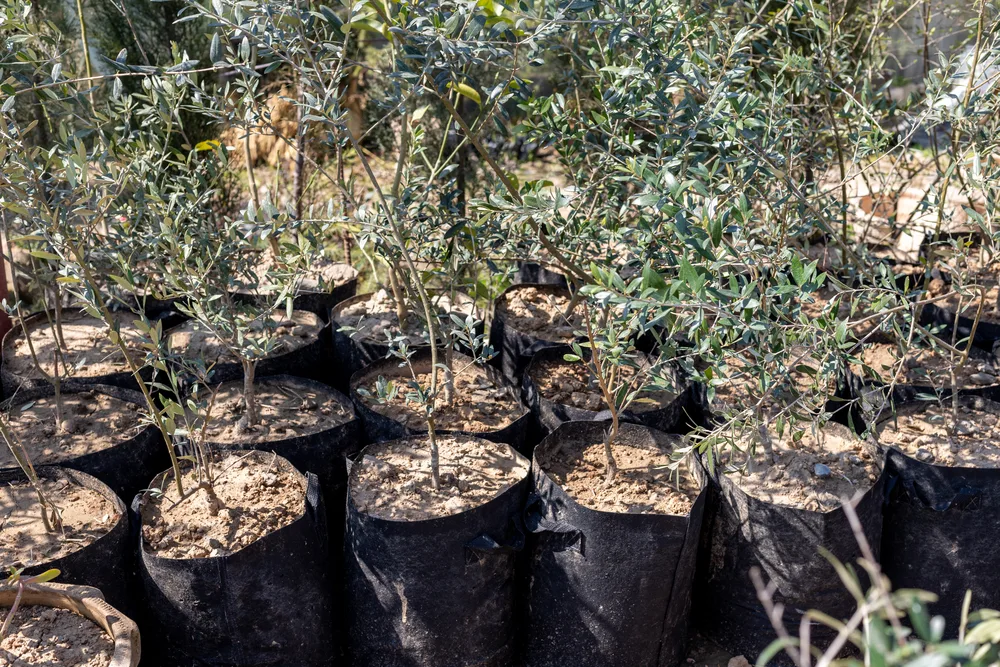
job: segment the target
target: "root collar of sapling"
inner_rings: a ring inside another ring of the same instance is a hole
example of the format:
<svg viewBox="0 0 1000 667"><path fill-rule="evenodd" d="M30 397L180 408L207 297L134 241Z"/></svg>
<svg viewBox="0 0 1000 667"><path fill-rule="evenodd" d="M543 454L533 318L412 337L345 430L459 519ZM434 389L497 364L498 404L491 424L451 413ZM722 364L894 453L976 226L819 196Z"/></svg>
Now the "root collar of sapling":
<svg viewBox="0 0 1000 667"><path fill-rule="evenodd" d="M467 366L457 370L454 380L454 391L449 402L444 386L438 393L434 412L435 424L438 429L462 431L471 433L494 431L504 428L521 416L524 410L508 388L496 384L485 371L475 366ZM408 376L388 379L394 384L383 403L376 402L375 397L379 395L378 380L370 384L366 389L372 409L415 430L427 430L425 407L417 400L409 386L413 380ZM421 387L429 387L431 383L430 373L416 373L416 382ZM443 382L443 371L438 371L439 381Z"/></svg>
<svg viewBox="0 0 1000 667"><path fill-rule="evenodd" d="M13 406L6 414L10 428L17 432L35 465L51 464L111 448L136 436L146 426L140 422L142 411L141 406L94 391L83 391L77 393L63 394L61 398L62 418L58 430L54 415L56 402L54 397L42 397L20 405ZM17 465L7 447L0 447L0 469Z"/></svg>
<svg viewBox="0 0 1000 667"><path fill-rule="evenodd" d="M521 480L528 472L525 460L515 454L510 447L473 437L437 434L441 487L434 490L431 481L430 448L426 438L414 438L388 442L368 449L350 482L351 498L359 511L379 518L397 520L420 520L456 514L487 502Z"/></svg>
<svg viewBox="0 0 1000 667"><path fill-rule="evenodd" d="M180 497L168 471L162 480L162 486L157 493L151 493L142 507L142 534L147 549L158 556L166 558L197 558L222 556L232 554L301 517L305 510L305 478L275 455L258 452L228 452L216 454L211 466L215 475L210 484L203 483L201 472L189 466L183 473L185 495Z"/></svg>
<svg viewBox="0 0 1000 667"><path fill-rule="evenodd" d="M258 410L259 424L249 428L240 425L244 413L243 380L224 383L212 389L216 394L211 416L205 432L207 442L230 444L268 442L309 435L330 429L349 421L353 416L351 410L334 397L332 392L325 392L317 385L265 377L255 382L255 400Z"/></svg>
<svg viewBox="0 0 1000 667"><path fill-rule="evenodd" d="M75 484L64 478L43 478L39 481L47 500L59 510L62 526L60 530L47 530L40 517L42 510L35 489L25 480L0 486L0 563L8 565L18 563L26 567L62 558L91 544L109 532L120 518L112 502L95 491Z"/></svg>

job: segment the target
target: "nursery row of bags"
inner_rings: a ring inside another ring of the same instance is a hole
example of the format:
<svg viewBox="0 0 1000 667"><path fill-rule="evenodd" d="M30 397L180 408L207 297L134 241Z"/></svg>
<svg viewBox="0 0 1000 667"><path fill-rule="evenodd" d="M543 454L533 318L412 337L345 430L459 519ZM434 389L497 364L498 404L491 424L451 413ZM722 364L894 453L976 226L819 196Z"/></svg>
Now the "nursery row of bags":
<svg viewBox="0 0 1000 667"><path fill-rule="evenodd" d="M40 474L63 519L59 532L46 531L33 490L7 461L3 504L13 509L4 527L15 547L5 560L29 565L26 576L57 567L65 582L95 585L111 602L146 626L149 663L267 665L268 656L294 656L295 664L325 664L346 652L353 664L562 664L571 657L585 664L674 664L682 657L694 587L700 628L732 652L754 657L774 637L746 574L755 565L776 585L791 629L808 607L842 618L853 612L853 601L819 548L850 564L860 552L840 502L860 493L856 509L864 532L896 587L924 587L942 595L938 608L956 628L960 598L971 587L976 606L990 606L997 592L989 559L996 474L987 436L997 424L996 405L979 397L961 397L956 414L950 404L911 401L880 427L880 440L892 449L872 448L835 423L798 438L777 432L743 472L691 462L671 471L677 440L656 430L625 424L610 443L618 469L613 484L605 483L607 422L571 422L556 428L533 452L533 467L508 443L441 431L441 490L430 488L427 437L389 441L357 453L363 442L395 437L356 419L350 402L331 388L304 379L279 377L261 379L260 403L280 412L283 401L299 401L290 412L317 421L253 442L241 441L223 422L210 436L214 453L184 475L181 491L167 473L145 476L137 471L165 468L162 444L148 427L95 453L59 461L80 470L40 467ZM68 418L85 420L73 433L88 441L99 440L101 403L139 400L119 388L79 387L65 395ZM12 412L12 423L37 418L39 441L29 439L35 452L58 443L41 412L49 397L38 395ZM142 489L129 512L109 485L128 498L127 489ZM345 454L356 460L348 479Z"/></svg>
<svg viewBox="0 0 1000 667"><path fill-rule="evenodd" d="M648 664L669 664L681 655L695 562L700 570L698 584L712 591L695 599L717 601L697 613L700 624L729 650L754 656L773 635L745 574L752 565L763 566L765 577L780 583L777 597L793 609L815 607L837 616L851 612L837 608L852 602L818 553L819 545L849 563L856 555L856 545L837 507L842 497L863 492L859 509L870 542L885 546L884 564L896 584L941 590L950 621L966 586L973 588L977 606L989 605L991 581L984 580L981 567L955 568L949 581L944 567L928 568L921 565L936 557L942 559L950 552L943 545L963 544L972 536L990 534L970 525L967 512L988 507L989 488L982 480L969 479L968 468L989 468L990 459L964 460L965 453L982 450L982 435L997 423L990 402L963 400L960 416L939 409L940 414L921 415L934 405L914 403L915 421L898 427L903 437L885 440L913 456L888 456L867 450L851 438L815 436L818 445L810 448L806 439L782 447L780 434L775 454L765 453L772 458L752 464L750 474L715 475L716 484L704 484L696 480L712 477L693 465L679 482L669 470L671 445L656 453L662 447L628 447L618 459L621 477L614 486L603 483L602 441L607 428L584 425L575 428L599 429L583 440L595 440L582 453L556 445L555 459L548 464L550 488L541 485L536 474L534 490L512 505L513 523L499 533L482 530L461 543L466 570L471 562L494 562L479 555L508 554L513 579L491 580L482 586L511 588L512 605L526 597L517 591L530 562L540 568L543 562L528 555L534 544L551 544L555 562L554 580L579 584L589 577L572 573L582 562L598 568L590 572L603 583L590 593L575 591L571 596L557 583L550 596L576 601L569 608L569 619L560 619L556 609L542 598L527 609L549 609L551 626L534 617L525 624L525 614L513 608L509 625L519 637L549 637L541 642L564 656L563 643L591 650L592 660L606 660L606 664L647 664L631 657L624 663L616 663L616 653L626 649L630 657L639 640L610 620L615 618L644 636L649 635L650 618L658 616L664 635L655 640ZM409 412L401 398L396 405L377 405L357 390L371 385L379 375L399 373L397 362L381 362L356 373L349 385L355 405L324 385L297 378L262 378L260 395L268 426L248 436L237 428L240 399L238 381L220 392L218 418L207 435L214 451L255 448L277 451L298 467L316 474L304 487L306 511L298 513L296 501L282 497L281 459L273 458L259 494L245 480L226 498L226 485L211 484L179 502L180 496L170 497L171 484L160 474L156 485L148 481L165 468L165 448L151 429L130 421L115 401L135 405L142 401L124 388L70 387L63 398L67 403L64 423L57 438L50 413L52 393L40 383L26 391L24 374L10 369L18 355L5 355L4 380L17 382L12 424L40 454L39 463L62 463L92 473L114 487L112 496L129 497L148 486L160 491L146 496L156 500L145 510L140 502L135 507L136 531L142 526L141 564L151 541L161 540L164 550L159 557L170 565L173 560L198 560L219 573L218 559L230 559L257 542L264 543L261 533L290 520L297 522L323 513L321 497L326 495L328 506L343 508L345 469L343 455L357 452L363 442L396 438L421 430L420 417ZM510 444L526 455L537 438L534 423L548 431L564 420L601 418L600 403L588 392L587 379L573 376L581 366L561 363L563 351L551 340L539 345L515 316L494 320L493 335L497 336L504 375L524 375L523 393L534 410L529 412L495 370L466 365L472 371L456 379L458 394L471 400L459 404L445 430L475 432L494 441ZM148 568L141 568L144 584L125 591L133 565L124 557L120 570L125 576L111 576L102 582L94 579L98 572L114 572L117 554L129 554L128 542L108 542L105 536L116 532L127 537L125 511L100 504L92 495L82 514L101 519L84 528L102 540L109 556L100 556L100 566L84 565L88 579L78 577L72 563L67 567L58 551L46 551L41 545L49 535L37 535L40 522L30 510L30 493L21 493L31 554L44 554L32 571L57 565L64 571L63 580L98 584L123 609L136 609L140 619L150 607L149 597L140 593L151 585L158 590ZM286 557L270 579L287 582L290 575L283 567L295 563L292 569L317 584L310 589L322 591L323 576L329 577L330 601L311 603L309 594L296 590L291 597L297 618L308 607L321 625L329 614L335 628L351 628L365 606L357 603L344 612L338 558L342 545L327 543L330 537L340 538L344 515L319 522L320 566L310 550ZM405 580L391 577L390 542L381 536L374 537L374 557L390 557L390 565L365 564L363 571L402 590L375 588L381 608L392 607L412 624L439 612L419 610L419 596L407 593ZM362 456L360 470L368 463L375 472L376 489L388 480L393 485L393 494L373 494L374 499L417 497L415 511L426 504L418 483L427 473L411 460L403 466L385 460L393 454ZM290 362L309 345L287 346L275 359L275 368L304 369L333 385L342 384L344 357L322 343L323 331L329 328L317 321L313 350L299 367ZM681 430L699 407L691 392L660 397L628 417L665 430ZM216 613L193 601L210 590L215 597L251 600L250 593L236 586L227 565L226 585L206 582L201 575L172 573L184 581L163 586L215 619ZM441 475L446 489L456 489L439 512L464 516L477 492L487 499L494 490L498 499L519 484L513 479L494 481L493 485L464 483L454 473ZM359 664L406 664L404 656L426 643L426 639L407 639L398 632L369 632L375 638L395 637L387 659L371 646L353 653L375 661ZM254 454L233 463L206 461L185 481L188 489L223 476L253 475ZM645 564L640 547L619 538L615 521L636 522L636 531L663 539L650 548L667 560ZM198 515L199 495L204 495L204 524L178 537L163 527L170 524L170 513L187 520ZM467 648L476 644L464 638L452 663L431 652L432 664L474 664L477 655L489 655ZM600 532L606 528L616 536L609 543L627 549L602 560ZM285 514L239 505L253 498L277 499ZM903 520L890 519L880 540L882 502L886 496ZM320 652L327 661L345 645L334 632ZM509 652L521 642L511 641L509 633L496 635L504 637L497 664L509 664ZM221 658L224 664L258 664L242 650ZM366 349L348 337L352 355L385 356L385 351ZM670 593L647 591L649 574L670 588ZM55 486L74 489L88 485L62 475ZM289 337L309 339L299 321L287 327ZM426 355L414 359L417 373L430 371ZM470 416L470 409L489 404L493 413ZM975 447L955 445L954 437L972 437ZM168 597L152 605L153 608L176 608ZM774 545L794 547L803 562ZM662 520L656 529L643 524L644 517ZM400 471L416 470L414 479L400 480ZM660 442L663 436L649 432L641 438ZM440 540L417 535L433 545L436 556ZM982 557L978 546L969 546L969 557ZM266 619L277 627L281 618L279 611ZM211 349L204 336L200 337L198 351ZM285 647L289 635L281 630L285 640L272 640L276 646ZM352 634L347 646L366 646ZM532 595L545 593L545 586L531 586ZM268 601L280 599L280 591L268 591ZM629 442L630 426L621 430L623 442ZM74 313L67 313L64 324L73 327ZM376 620L363 620L362 628L376 627ZM265 567L247 559L249 571ZM530 664L549 664L541 657L530 658ZM581 610L592 609L595 614L587 621ZM194 626L200 627L211 619L195 618ZM138 517L161 523L146 527ZM90 344L99 344L101 332L94 333ZM569 516L564 513L573 507L581 516ZM589 528L587 517L595 517L596 527ZM187 628L180 635L188 639L194 630ZM169 628L170 619L153 621ZM399 618L382 628L397 628ZM132 437L115 445L122 433ZM642 573L643 581L634 582L635 572ZM615 604L625 605L625 611L613 611ZM507 464L513 471L527 465ZM522 326L502 326L510 320ZM554 433L547 442L561 441ZM262 589L256 578L254 594ZM652 605L648 610L643 602L647 597ZM790 627L797 627L797 619L790 619ZM471 602L478 610L483 600ZM199 647L212 644L198 639ZM694 545L700 541L702 557ZM510 332L527 339L520 342ZM637 459L633 450L644 450ZM401 508L382 508L390 513Z"/></svg>

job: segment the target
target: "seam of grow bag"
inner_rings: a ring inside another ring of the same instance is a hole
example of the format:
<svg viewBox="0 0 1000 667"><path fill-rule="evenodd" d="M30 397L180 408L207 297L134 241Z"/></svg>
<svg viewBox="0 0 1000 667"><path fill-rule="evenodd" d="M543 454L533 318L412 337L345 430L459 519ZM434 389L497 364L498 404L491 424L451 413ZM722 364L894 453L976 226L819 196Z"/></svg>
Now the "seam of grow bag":
<svg viewBox="0 0 1000 667"><path fill-rule="evenodd" d="M228 582L227 557L213 559L216 561L216 567L223 593L223 601L222 610L227 628L228 628L230 636L235 638L240 635L233 626L230 614L230 588ZM237 653L240 667L246 663L246 659L244 655L242 643L236 640L233 645Z"/></svg>
<svg viewBox="0 0 1000 667"><path fill-rule="evenodd" d="M695 509L695 504L705 496L707 485L703 484L699 496L692 505L687 517L686 522L685 538L680 547L679 554L674 566L671 576L671 581L676 583L678 571L683 562L682 554L684 554L689 542L689 534L691 530L691 517ZM663 650L663 638L674 599L675 587L671 586L669 594L664 607L663 618L661 622L657 651L656 664L661 665L661 657ZM697 552L700 541L700 529L695 536L696 542L694 546ZM689 593L693 592L693 581L692 588Z"/></svg>
<svg viewBox="0 0 1000 667"><path fill-rule="evenodd" d="M587 558L584 551L585 536L582 530L565 520L555 521L546 518L537 508L542 502L542 497L533 491L529 495L524 511L525 525L528 531L534 534L552 533L563 538L560 544L551 546L559 546L552 551L564 551L568 550L577 551L582 557ZM550 484L555 484L543 473L544 479Z"/></svg>
<svg viewBox="0 0 1000 667"><path fill-rule="evenodd" d="M499 540L487 533L483 533L469 541L464 545L466 565L483 560L484 556L493 553L516 553L521 551L525 548L526 538L522 525L522 520L518 513L514 513L504 537ZM514 535L509 535L512 531Z"/></svg>

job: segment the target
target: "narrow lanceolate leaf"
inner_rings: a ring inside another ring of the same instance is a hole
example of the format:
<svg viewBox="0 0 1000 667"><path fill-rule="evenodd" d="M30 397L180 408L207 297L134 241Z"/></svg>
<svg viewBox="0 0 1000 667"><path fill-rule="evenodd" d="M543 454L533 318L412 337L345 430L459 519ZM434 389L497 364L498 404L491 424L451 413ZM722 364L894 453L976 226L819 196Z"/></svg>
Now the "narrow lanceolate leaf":
<svg viewBox="0 0 1000 667"><path fill-rule="evenodd" d="M481 98L478 92L469 85L461 83L450 83L449 88L456 90L460 94L478 104L481 104Z"/></svg>
<svg viewBox="0 0 1000 667"><path fill-rule="evenodd" d="M37 583L45 583L55 579L62 573L57 569L50 569L29 579L26 583L30 584Z"/></svg>
<svg viewBox="0 0 1000 667"><path fill-rule="evenodd" d="M14 105L16 98L14 95L10 95L4 102L2 106L0 106L0 113L6 113L10 112Z"/></svg>
<svg viewBox="0 0 1000 667"><path fill-rule="evenodd" d="M211 62L215 63L220 61L222 56L221 41L219 34L217 33L213 35L210 47L210 58Z"/></svg>
<svg viewBox="0 0 1000 667"><path fill-rule="evenodd" d="M800 259L797 255L794 255L791 260L791 270L792 276L798 286L802 286L805 281L804 267Z"/></svg>

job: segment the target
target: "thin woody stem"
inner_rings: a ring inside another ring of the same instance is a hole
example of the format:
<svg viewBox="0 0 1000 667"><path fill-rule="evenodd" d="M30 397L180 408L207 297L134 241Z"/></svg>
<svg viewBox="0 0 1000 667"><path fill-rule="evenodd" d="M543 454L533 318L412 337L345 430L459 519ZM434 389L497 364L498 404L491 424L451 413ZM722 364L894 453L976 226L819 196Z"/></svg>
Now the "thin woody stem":
<svg viewBox="0 0 1000 667"><path fill-rule="evenodd" d="M598 348L591 321L591 311L585 304L584 311L586 323L588 340L591 351L591 366L600 388L605 402L611 414L612 420L611 430L604 435L604 450L606 462L606 473L605 484L610 485L615 479L617 472L617 464L613 454L612 445L617 437L619 429L619 412L611 386L614 379L605 377L604 368Z"/></svg>
<svg viewBox="0 0 1000 667"><path fill-rule="evenodd" d="M438 358L437 329L431 300L421 280L414 280L423 308L428 329L432 369L430 393L431 407L428 417L428 429L431 448L432 484L434 489L440 488L440 472L438 462L439 455L434 425L433 406L437 390ZM350 129L345 129L346 133L374 189L388 221L394 238L412 276L419 277L419 272L409 251L392 207L388 203L375 175ZM405 126L403 132L409 131Z"/></svg>
<svg viewBox="0 0 1000 667"><path fill-rule="evenodd" d="M447 98L435 89L431 89L435 94L480 155L501 181L504 186L518 204L522 204L523 200L517 188L506 173L483 146L476 133L472 130ZM587 275L585 271L565 256L547 237L544 230L534 218L529 216L526 221L538 237L543 246L561 268L571 274L578 280L586 280Z"/></svg>
<svg viewBox="0 0 1000 667"><path fill-rule="evenodd" d="M62 528L58 509L47 497L42 487L40 479L31 461L26 449L17 437L11 432L5 419L0 418L0 433L19 467L28 479L38 499L42 512L42 519L46 532L51 533ZM52 517L56 523L54 527L50 521L48 514L50 507L52 511Z"/></svg>

